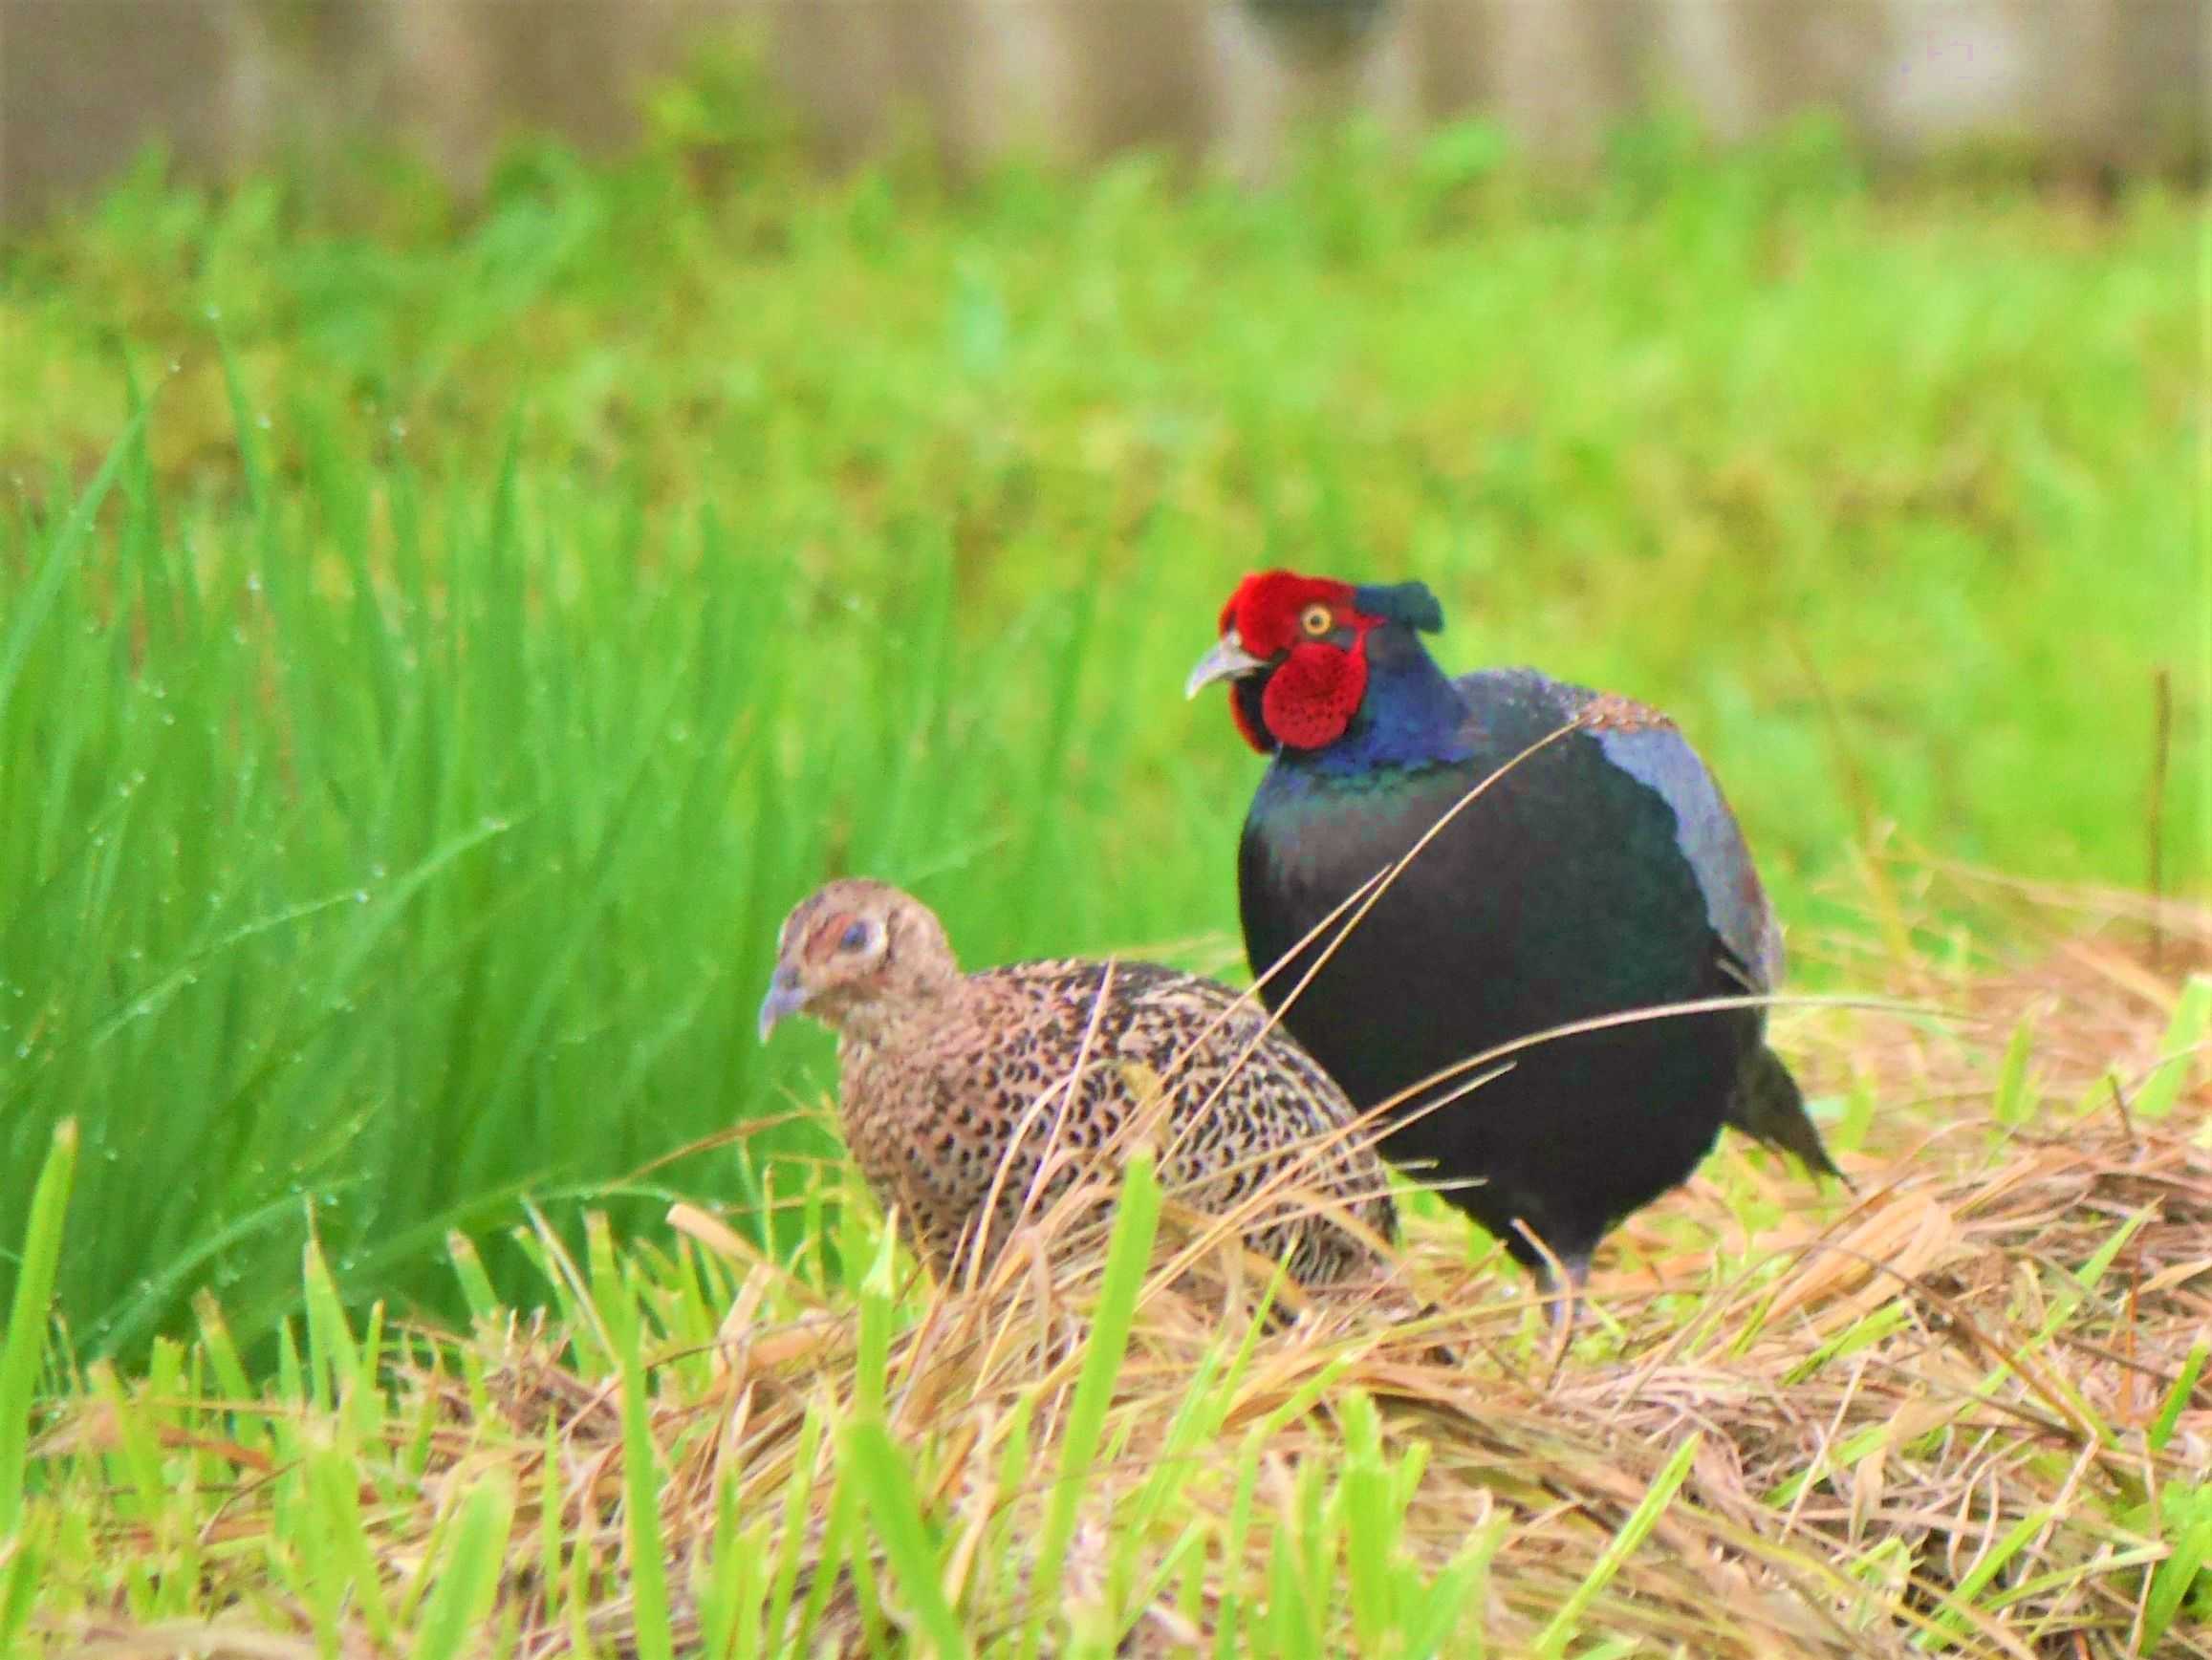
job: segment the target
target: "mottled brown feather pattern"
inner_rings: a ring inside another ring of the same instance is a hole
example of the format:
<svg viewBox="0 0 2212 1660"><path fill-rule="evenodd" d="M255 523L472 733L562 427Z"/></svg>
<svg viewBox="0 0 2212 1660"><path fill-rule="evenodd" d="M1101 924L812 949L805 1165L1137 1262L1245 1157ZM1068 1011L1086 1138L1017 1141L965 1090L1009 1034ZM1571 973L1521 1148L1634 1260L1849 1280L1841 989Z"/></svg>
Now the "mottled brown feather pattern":
<svg viewBox="0 0 2212 1660"><path fill-rule="evenodd" d="M1586 729L1630 732L1656 729L1675 729L1676 722L1662 711L1621 694L1601 692L1592 697L1580 711L1579 722Z"/></svg>
<svg viewBox="0 0 2212 1660"><path fill-rule="evenodd" d="M988 1206L987 1261L1012 1235L1027 1201L1039 1213L1082 1177L1110 1175L1133 1132L1156 1146L1163 1186L1175 1200L1210 1216L1238 1212L1247 1244L1269 1258L1285 1255L1299 1283L1317 1287L1376 1271L1371 1252L1326 1213L1334 1207L1383 1239L1395 1230L1383 1164L1352 1129L1355 1112L1337 1088L1287 1034L1264 1029L1263 1014L1217 982L1152 964L1043 959L961 975L937 919L915 899L882 884L837 881L796 908L784 932L778 977L795 977L808 1011L840 1029L841 1124L857 1162L882 1203L899 1208L937 1270L946 1272ZM835 942L857 921L874 925L882 948L837 951ZM1053 1137L1063 1152L1033 1201L1028 1195ZM1268 1194L1248 1214L1239 1208L1263 1189ZM1156 1122L1133 1122L1157 1108Z"/></svg>

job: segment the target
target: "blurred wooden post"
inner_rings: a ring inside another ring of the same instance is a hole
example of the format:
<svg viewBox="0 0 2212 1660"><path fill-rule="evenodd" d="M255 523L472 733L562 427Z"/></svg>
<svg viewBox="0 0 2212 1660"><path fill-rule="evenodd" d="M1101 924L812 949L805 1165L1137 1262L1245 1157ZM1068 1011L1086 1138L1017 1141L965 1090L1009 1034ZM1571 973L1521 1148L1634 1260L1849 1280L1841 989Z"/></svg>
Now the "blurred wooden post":
<svg viewBox="0 0 2212 1660"><path fill-rule="evenodd" d="M1709 131L1722 140L1740 140L1754 130L1760 106L1755 66L1746 48L1746 33L1736 25L1731 0L1665 0L1658 25L1667 76L1700 113Z"/></svg>
<svg viewBox="0 0 2212 1660"><path fill-rule="evenodd" d="M1230 0L1208 9L1208 31L1214 91L1216 151L1234 176L1256 183L1273 177L1298 130L1360 112L1399 137L1417 130L1421 113L1420 81L1415 67L1420 39L1395 5L1383 4L1363 28L1348 25L1339 31L1261 13L1250 5Z"/></svg>
<svg viewBox="0 0 2212 1660"><path fill-rule="evenodd" d="M207 175L256 162L279 145L341 143L358 132L423 140L466 182L508 131L547 125L586 146L618 145L634 129L635 95L649 76L674 70L701 32L757 23L773 77L831 162L878 154L906 110L920 116L957 164L974 165L1011 147L1079 159L1133 142L1220 153L1247 178L1270 172L1290 131L1312 119L1364 110L1399 134L1429 120L1479 112L1510 128L1532 153L1574 157L1656 96L1686 103L1720 137L1746 136L1811 106L1837 109L1868 142L1904 155L1985 137L2029 148L2069 171L2206 162L2212 149L2212 13L2201 0L0 0L0 212L18 222L93 187L158 138L192 171ZM1328 49L1325 21L1377 8L1369 32ZM1270 32L1251 14L1256 5L1292 19Z"/></svg>
<svg viewBox="0 0 2212 1660"><path fill-rule="evenodd" d="M976 163L1004 153L1071 156L1076 136L1066 118L1078 102L1080 66L1072 59L1067 26L1072 9L1041 0L963 0L961 23L968 67L959 124L963 130L965 160Z"/></svg>
<svg viewBox="0 0 2212 1660"><path fill-rule="evenodd" d="M1602 80L1592 8L1587 4L1532 5L1506 2L1495 7L1492 38L1495 65L1491 80L1491 97L1498 115L1540 153L1572 157L1589 153L1599 138L1608 112L1599 95Z"/></svg>

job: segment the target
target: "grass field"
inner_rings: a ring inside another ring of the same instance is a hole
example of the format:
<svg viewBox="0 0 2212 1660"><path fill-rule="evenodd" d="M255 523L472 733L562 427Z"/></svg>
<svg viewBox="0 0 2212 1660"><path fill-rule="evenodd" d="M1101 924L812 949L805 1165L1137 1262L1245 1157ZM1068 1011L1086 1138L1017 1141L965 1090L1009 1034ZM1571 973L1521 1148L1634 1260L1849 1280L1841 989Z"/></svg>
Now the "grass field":
<svg viewBox="0 0 2212 1660"><path fill-rule="evenodd" d="M1835 1632L1984 1652L2015 1604L2100 1644L2180 1619L2212 1523L2188 1356L2208 1314L2170 1218L2053 1233L2028 1208L1983 1229L1971 1190L2039 1133L2104 1123L2094 1080L2176 1080L2164 1198L2202 1199L2201 1100L2159 1045L2195 1046L2184 910L2158 971L2100 935L2098 986L2134 987L2126 1018L2082 1026L2071 996L2009 1009L2001 1029L1913 1037L1933 1062L1885 1071L1846 1015L1790 1014L1784 1046L1821 1061L1836 1137L1875 1193L1942 1210L1919 1271L1976 1303L1985 1376L1945 1382L1963 1413L1832 1461L1846 1493L1891 1458L1988 1536L1939 1571L1922 1538L1807 1504L1805 1421L1873 1433L1838 1367L1916 1367L1943 1345L1919 1310L1843 1281L1775 1241L1900 1220L1894 1204L1846 1212L1735 1153L1623 1244L1620 1310L1551 1387L1511 1283L1434 1214L1408 1253L1487 1359L1455 1379L1353 1330L1218 1349L1160 1293L1136 1317L1133 1396L1078 1379L1066 1313L972 1305L899 1284L818 1122L827 1045L751 1038L777 916L831 868L916 885L971 959L1087 948L1233 964L1233 839L1257 769L1217 704L1178 695L1235 577L1256 564L1430 580L1447 604L1451 663L1524 659L1667 704L1718 764L1793 931L1802 988L1959 1002L2058 936L1936 862L2059 883L2201 890L2212 854L2199 452L2198 200L2150 183L2102 205L1992 182L1877 185L1822 128L1721 159L1662 125L1624 137L1599 179L1550 183L1470 126L1400 160L1354 134L1257 195L1132 160L1082 180L1014 170L956 189L909 158L827 183L711 79L661 98L646 150L611 167L524 145L469 205L396 162L198 193L150 166L95 206L7 248L0 302L0 1299L24 1291L0 1380L0 1542L16 1525L23 1426L34 1431L27 1526L0 1548L0 1648L227 1608L313 1648L452 1653L496 1598L517 1652L736 1633L779 1598L843 1631L997 1638L1030 1618L1022 1575L1086 1562L1081 1618L1036 1639L1089 1652L1155 1606L1249 1652L1320 1653L1487 1626L1501 1652L1819 1651ZM62 1124L77 1138L46 1369L32 1192ZM1697 1623L1705 1549L1745 1574L1731 1649ZM2115 1408L2058 1331L2130 1355L2147 1408ZM1603 1403L1625 1374L1659 1378L1699 1443ZM1735 1413L1693 1400L1707 1374L1792 1426L1752 1450ZM560 1482L571 1521L527 1527L479 1496ZM782 1360L735 1362L709 1342L735 1296ZM1219 1442L1222 1491L1134 1463ZM1050 1450L1083 1479L1040 1494L1011 1477ZM2037 1428L2001 1471L1981 1412ZM2161 670L2173 696L2162 793L2153 707ZM957 1382L982 1415L914 1415ZM1781 1511L1811 1520L1769 1550L1746 1541ZM1102 1329L1137 1281L1106 1275ZM1659 1556L1607 1557L1649 1526Z"/></svg>

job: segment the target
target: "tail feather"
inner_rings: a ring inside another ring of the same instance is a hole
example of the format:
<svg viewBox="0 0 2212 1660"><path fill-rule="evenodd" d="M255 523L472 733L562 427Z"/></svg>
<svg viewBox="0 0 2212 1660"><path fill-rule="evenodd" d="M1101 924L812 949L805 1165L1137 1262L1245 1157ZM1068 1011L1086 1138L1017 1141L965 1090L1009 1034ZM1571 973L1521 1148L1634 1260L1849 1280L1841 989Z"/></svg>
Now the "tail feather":
<svg viewBox="0 0 2212 1660"><path fill-rule="evenodd" d="M1726 1121L1763 1144L1789 1153L1815 1176L1832 1176L1855 1193L1855 1187L1831 1158L1807 1110L1801 1090L1788 1067L1770 1048L1762 1045L1746 1062L1726 1109Z"/></svg>

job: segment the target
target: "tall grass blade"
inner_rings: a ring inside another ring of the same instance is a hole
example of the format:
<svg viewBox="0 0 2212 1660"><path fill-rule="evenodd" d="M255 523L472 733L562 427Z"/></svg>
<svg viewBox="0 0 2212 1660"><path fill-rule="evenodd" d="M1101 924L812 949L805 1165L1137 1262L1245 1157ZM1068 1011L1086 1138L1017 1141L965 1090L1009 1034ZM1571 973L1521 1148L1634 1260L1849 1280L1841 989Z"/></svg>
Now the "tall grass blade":
<svg viewBox="0 0 2212 1660"><path fill-rule="evenodd" d="M2202 1067L2207 1038L2212 1036L2212 975L2192 974L2183 987L2161 1046L2160 1060L2136 1094L2133 1110L2139 1117L2156 1121L2170 1116L2182 1091Z"/></svg>
<svg viewBox="0 0 2212 1660"><path fill-rule="evenodd" d="M841 1436L847 1466L870 1514L898 1584L937 1660L966 1656L974 1652L943 1592L944 1565L922 1515L918 1492L900 1451L878 1419L863 1419L847 1425Z"/></svg>
<svg viewBox="0 0 2212 1660"><path fill-rule="evenodd" d="M617 1269L606 1217L596 1213L589 1220L594 1302L615 1355L620 1387L625 1538L637 1649L642 1660L674 1660L674 1639L660 1505L662 1483L658 1446L653 1434L640 1316L633 1293Z"/></svg>
<svg viewBox="0 0 2212 1660"><path fill-rule="evenodd" d="M129 456L141 442L152 410L149 404L131 417L78 499L53 542L29 590L16 603L5 636L0 636L0 716L5 714L33 637L52 610L94 528L100 507Z"/></svg>
<svg viewBox="0 0 2212 1660"><path fill-rule="evenodd" d="M1693 1433L1676 1449L1639 1502L1600 1555L1596 1563L1563 1602L1538 1636L1533 1651L1548 1660L1563 1654L1590 1607L1648 1536L1684 1480L1702 1442L1702 1434Z"/></svg>
<svg viewBox="0 0 2212 1660"><path fill-rule="evenodd" d="M2011 1127L2024 1123L2034 1113L2036 1100L2029 1073L2033 1043L2033 1024L2025 1016L2015 1026L2002 1061L1992 1102L1992 1115L1998 1123Z"/></svg>
<svg viewBox="0 0 2212 1660"><path fill-rule="evenodd" d="M1478 1619L1463 1649L1450 1646L1470 1604L1480 1608L1493 1559L1505 1540L1511 1519L1499 1515L1482 1526L1432 1584L1422 1604L1407 1625L1404 1645L1405 1660L1429 1660L1429 1656L1453 1654L1460 1660L1484 1660L1487 1648Z"/></svg>
<svg viewBox="0 0 2212 1660"><path fill-rule="evenodd" d="M2186 1604L2199 1593L2198 1582L2212 1564L2212 1484L2175 1484L2169 1486L2163 1496L2166 1520L2162 1532L2170 1542L2170 1555L2154 1568L2143 1615L2143 1653L2153 1653L2179 1618Z"/></svg>
<svg viewBox="0 0 2212 1660"><path fill-rule="evenodd" d="M822 1416L810 1405L801 1421L791 1476L787 1484L780 1520L778 1552L763 1628L771 1653L781 1651L802 1564L801 1549L806 1538L808 1514L814 1492L815 1467L825 1434Z"/></svg>
<svg viewBox="0 0 2212 1660"><path fill-rule="evenodd" d="M36 1387L46 1353L45 1336L78 1147L76 1121L67 1119L56 1128L30 1206L4 1349L0 1351L0 1542L16 1534L24 1510L25 1459Z"/></svg>
<svg viewBox="0 0 2212 1660"><path fill-rule="evenodd" d="M1928 1625L1914 1637L1914 1647L1925 1650L1950 1646L1973 1622L1975 1604L1984 1587L2039 1534L2052 1522L2052 1513L2046 1508L2020 1519L1995 1544L1984 1551L1946 1597Z"/></svg>
<svg viewBox="0 0 2212 1660"><path fill-rule="evenodd" d="M471 1637L481 1634L499 1586L512 1515L514 1489L505 1473L492 1472L472 1487L465 1500L442 1563L438 1566L411 1652L415 1660L458 1660L470 1651Z"/></svg>
<svg viewBox="0 0 2212 1660"><path fill-rule="evenodd" d="M447 1253L472 1321L488 1323L496 1319L500 1309L499 1300L485 1269L482 1257L466 1235L455 1230L447 1234Z"/></svg>
<svg viewBox="0 0 2212 1660"><path fill-rule="evenodd" d="M2170 1442L2179 1426L2180 1415L2187 1407L2212 1355L2212 1340L2201 1338L2192 1346L2158 1416L2146 1433L2147 1443L2154 1452L2162 1451Z"/></svg>
<svg viewBox="0 0 2212 1660"><path fill-rule="evenodd" d="M44 1560L36 1529L25 1529L0 1540L0 1655L20 1653L19 1641L36 1603Z"/></svg>
<svg viewBox="0 0 2212 1660"><path fill-rule="evenodd" d="M1023 1660L1032 1660L1042 1641L1050 1594L1056 1585L1100 1443L1100 1434L1126 1347L1157 1230L1162 1196L1150 1150L1139 1149L1127 1159L1090 1338L1063 1434L1061 1455L1039 1543L1030 1589L1030 1614L1023 1632L1020 1650Z"/></svg>

